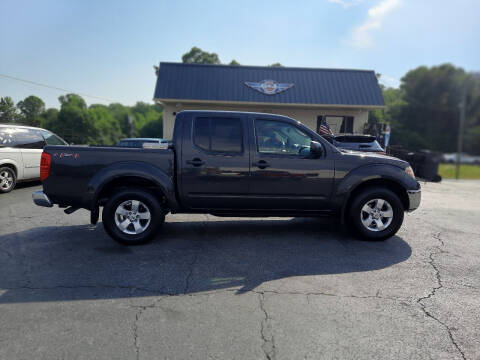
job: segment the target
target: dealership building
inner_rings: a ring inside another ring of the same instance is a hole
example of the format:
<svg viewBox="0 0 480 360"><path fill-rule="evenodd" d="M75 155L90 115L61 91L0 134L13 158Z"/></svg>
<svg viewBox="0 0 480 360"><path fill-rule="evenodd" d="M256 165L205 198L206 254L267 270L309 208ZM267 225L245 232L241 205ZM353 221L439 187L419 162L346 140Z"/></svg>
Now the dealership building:
<svg viewBox="0 0 480 360"><path fill-rule="evenodd" d="M166 139L172 137L176 112L183 110L220 110L262 112L286 115L303 123L312 129L317 131L324 117L334 133L362 133L367 122L369 110L384 108L384 103L375 72L370 70L246 66L214 65L172 63L162 62L159 69L155 91L154 100L163 105L163 135Z"/></svg>

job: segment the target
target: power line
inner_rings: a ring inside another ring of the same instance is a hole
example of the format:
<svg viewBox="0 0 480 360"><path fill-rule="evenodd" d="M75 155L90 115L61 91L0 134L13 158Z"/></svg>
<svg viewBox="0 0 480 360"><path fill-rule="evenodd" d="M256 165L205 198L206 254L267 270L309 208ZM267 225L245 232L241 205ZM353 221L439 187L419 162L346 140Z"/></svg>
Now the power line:
<svg viewBox="0 0 480 360"><path fill-rule="evenodd" d="M0 77L7 78L7 79L14 80L39 86L48 88L61 91L63 92L72 93L86 97L92 98L109 102L116 102L120 103L121 102L116 100L95 96L91 95L74 91L58 87L40 83L33 81L27 80L12 76L0 73Z"/></svg>

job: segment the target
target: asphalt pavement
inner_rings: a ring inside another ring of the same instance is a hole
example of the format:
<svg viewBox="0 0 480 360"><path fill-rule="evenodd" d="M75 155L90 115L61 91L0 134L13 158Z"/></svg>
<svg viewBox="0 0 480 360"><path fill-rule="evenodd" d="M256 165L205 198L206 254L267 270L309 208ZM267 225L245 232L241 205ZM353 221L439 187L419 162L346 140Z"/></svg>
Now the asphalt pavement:
<svg viewBox="0 0 480 360"><path fill-rule="evenodd" d="M480 359L480 181L446 181L439 184L424 183L421 209L406 215L404 225L396 236L384 242L368 242L354 239L333 220L302 218L219 218L208 215L169 215L165 225L154 242L144 246L126 247L117 244L106 235L101 224L89 225L89 212L81 210L68 216L59 208L42 208L32 205L31 194L40 184L25 184L8 194L0 195L0 359L377 359Z"/></svg>

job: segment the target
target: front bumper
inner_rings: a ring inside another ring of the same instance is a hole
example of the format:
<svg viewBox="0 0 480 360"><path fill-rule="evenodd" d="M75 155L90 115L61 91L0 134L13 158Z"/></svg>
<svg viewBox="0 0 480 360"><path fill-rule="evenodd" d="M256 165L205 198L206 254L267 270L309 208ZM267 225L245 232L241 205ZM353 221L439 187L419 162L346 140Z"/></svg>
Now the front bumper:
<svg viewBox="0 0 480 360"><path fill-rule="evenodd" d="M48 197L43 191L39 190L32 193L32 195L33 201L36 205L44 207L53 207L53 205L49 198Z"/></svg>
<svg viewBox="0 0 480 360"><path fill-rule="evenodd" d="M408 210L409 212L413 211L419 207L421 200L421 189L417 189L419 190L407 190L407 193L409 201L409 205Z"/></svg>

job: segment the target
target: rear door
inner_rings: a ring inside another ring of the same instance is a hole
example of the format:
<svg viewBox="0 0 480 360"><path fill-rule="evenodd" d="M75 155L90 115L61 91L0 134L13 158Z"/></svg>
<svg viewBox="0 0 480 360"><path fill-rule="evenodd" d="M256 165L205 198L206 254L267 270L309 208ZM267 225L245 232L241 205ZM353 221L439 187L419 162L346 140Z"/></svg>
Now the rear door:
<svg viewBox="0 0 480 360"><path fill-rule="evenodd" d="M15 132L16 144L16 148L20 149L22 154L24 169L24 178L27 179L40 178L40 160L43 149L46 144L40 130L23 128L17 128Z"/></svg>
<svg viewBox="0 0 480 360"><path fill-rule="evenodd" d="M246 198L248 194L249 178L249 149L246 119L244 115L238 114L227 115L226 114L207 114L192 115L191 119L186 119L183 128L181 162L181 173L180 186L182 201L186 207L193 209L235 209L244 208L248 202Z"/></svg>

